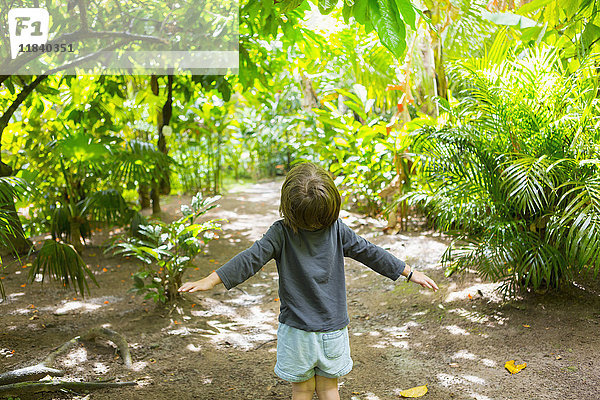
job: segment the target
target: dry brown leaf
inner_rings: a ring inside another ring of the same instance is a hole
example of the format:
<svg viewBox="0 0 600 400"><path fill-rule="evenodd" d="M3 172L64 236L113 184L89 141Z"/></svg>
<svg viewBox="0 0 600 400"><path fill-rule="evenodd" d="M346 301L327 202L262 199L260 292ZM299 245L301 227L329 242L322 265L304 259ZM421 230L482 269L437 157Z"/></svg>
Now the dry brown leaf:
<svg viewBox="0 0 600 400"><path fill-rule="evenodd" d="M424 395L428 392L427 385L423 385L423 386L414 387L409 389L404 390L400 392L400 396L406 398L413 398L420 397Z"/></svg>
<svg viewBox="0 0 600 400"><path fill-rule="evenodd" d="M511 374L515 374L519 372L527 366L527 364L526 363L515 365L515 361L514 360L510 360L505 363L505 367Z"/></svg>

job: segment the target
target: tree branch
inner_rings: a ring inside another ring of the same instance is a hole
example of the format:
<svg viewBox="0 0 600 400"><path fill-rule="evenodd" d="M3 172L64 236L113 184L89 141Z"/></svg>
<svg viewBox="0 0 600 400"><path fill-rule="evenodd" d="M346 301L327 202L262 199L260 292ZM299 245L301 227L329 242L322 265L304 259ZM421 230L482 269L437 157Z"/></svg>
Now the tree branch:
<svg viewBox="0 0 600 400"><path fill-rule="evenodd" d="M42 81L47 78L47 75L39 75L33 82L23 88L23 90L18 94L16 99L12 103L9 107L0 118L0 140L4 130L7 126L10 119L21 104Z"/></svg>
<svg viewBox="0 0 600 400"><path fill-rule="evenodd" d="M98 51L76 59L69 63L50 70L46 71L44 75L39 75L35 81L25 87L13 102L8 109L0 118L0 140L2 137L3 132L12 116L19 106L30 93L34 90L36 86L50 75L73 67L95 58L103 52L108 51L126 44L126 42L119 42Z"/></svg>

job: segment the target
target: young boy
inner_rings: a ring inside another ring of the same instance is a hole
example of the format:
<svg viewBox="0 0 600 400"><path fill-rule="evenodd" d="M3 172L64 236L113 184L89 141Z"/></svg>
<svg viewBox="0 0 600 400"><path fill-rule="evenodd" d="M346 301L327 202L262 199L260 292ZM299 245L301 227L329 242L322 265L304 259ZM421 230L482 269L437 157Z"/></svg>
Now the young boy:
<svg viewBox="0 0 600 400"><path fill-rule="evenodd" d="M350 257L361 262L377 272L394 280L403 274L408 280L437 292L438 288L434 281L422 273L414 270L388 252L357 235L338 218L342 199L330 175L323 169L311 163L303 163L293 168L287 175L281 191L280 213L284 219L275 222L264 236L207 277L198 281L184 283L179 290L192 292L211 289L221 282L229 290L255 274L272 258L276 260L279 277L280 310L275 373L283 379L292 382L292 400L311 400L315 390L320 400L339 400L338 379L352 370L347 326L349 321L347 312L344 269L344 257Z"/></svg>

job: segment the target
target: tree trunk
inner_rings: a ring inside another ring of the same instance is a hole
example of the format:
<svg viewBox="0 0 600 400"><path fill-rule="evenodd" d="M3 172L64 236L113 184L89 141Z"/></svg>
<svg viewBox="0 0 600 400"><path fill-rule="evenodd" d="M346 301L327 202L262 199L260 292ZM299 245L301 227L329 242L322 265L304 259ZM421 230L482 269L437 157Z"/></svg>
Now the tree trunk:
<svg viewBox="0 0 600 400"><path fill-rule="evenodd" d="M172 117L173 87L173 71L169 71L172 73L167 76L167 99L160 113L158 120L158 129L159 137L157 145L159 150L164 154L168 154L168 150L165 137L163 131L164 126L169 126ZM171 186L169 174L164 174L161 178L159 185L161 195L168 195L171 190Z"/></svg>
<svg viewBox="0 0 600 400"><path fill-rule="evenodd" d="M70 242L79 254L83 254L84 247L81 241L81 223L76 219L79 217L71 218L70 225Z"/></svg>
<svg viewBox="0 0 600 400"><path fill-rule="evenodd" d="M161 212L160 201L159 189L158 185L154 187L153 187L151 191L150 190L150 195L152 202L152 212L155 216Z"/></svg>
<svg viewBox="0 0 600 400"><path fill-rule="evenodd" d="M219 130L217 133L217 146L215 168L215 182L214 193L217 194L219 193L221 186L221 175L220 171L221 167L221 150L222 132Z"/></svg>
<svg viewBox="0 0 600 400"><path fill-rule="evenodd" d="M139 197L139 201L141 209L146 209L150 208L151 205L150 192L148 185L144 184L140 184L138 190Z"/></svg>
<svg viewBox="0 0 600 400"><path fill-rule="evenodd" d="M23 88L16 98L4 112L0 117L0 177L4 177L11 176L13 172L10 166L2 162L1 155L1 145L2 135L10 120L21 104L33 91L41 82L48 77L45 75L40 75L28 85ZM11 251L15 251L20 254L27 253L33 247L33 243L26 238L23 228L17 213L14 199L1 207L14 217L9 222L12 228L12 236L8 236L9 246ZM3 82L10 77L3 75L1 81Z"/></svg>
<svg viewBox="0 0 600 400"><path fill-rule="evenodd" d="M310 110L314 108L319 108L319 100L315 91L312 84L312 80L304 74L303 74L300 82L303 96L301 102L302 108L305 110Z"/></svg>
<svg viewBox="0 0 600 400"><path fill-rule="evenodd" d="M8 250L20 254L25 254L32 248L33 243L25 237L25 234L15 206L14 199L8 199L7 203L1 205L1 208L8 213L8 215L12 216L9 221L12 231L12 232L8 234ZM12 168L0 160L0 177L7 177L12 175Z"/></svg>
<svg viewBox="0 0 600 400"><path fill-rule="evenodd" d="M446 77L445 69L443 63L443 59L442 42L440 36L435 36L433 47L434 59L435 73L437 93L438 96L448 101L448 85Z"/></svg>
<svg viewBox="0 0 600 400"><path fill-rule="evenodd" d="M207 156L207 163L208 167L207 172L207 186L209 192L214 189L214 184L213 180L214 176L214 169L212 139L212 132L209 130L207 130L207 145L208 149Z"/></svg>

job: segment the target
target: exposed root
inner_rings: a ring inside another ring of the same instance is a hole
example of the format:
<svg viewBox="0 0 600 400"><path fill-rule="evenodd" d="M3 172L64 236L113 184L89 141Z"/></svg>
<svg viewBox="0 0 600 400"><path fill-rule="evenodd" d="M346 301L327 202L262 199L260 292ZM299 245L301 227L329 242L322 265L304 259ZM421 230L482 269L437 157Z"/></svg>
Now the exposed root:
<svg viewBox="0 0 600 400"><path fill-rule="evenodd" d="M55 380L57 381L29 382L21 382L0 386L0 396L20 396L24 394L29 394L41 392L46 392L57 391L62 389L66 389L76 391L80 391L127 386L132 386L137 385L137 382L69 382Z"/></svg>
<svg viewBox="0 0 600 400"><path fill-rule="evenodd" d="M74 338L66 342L52 352L41 362L35 365L5 372L0 375L0 395L5 396L48 391L54 391L62 389L83 390L130 385L135 385L135 382L112 383L101 382L103 383L95 382L91 383L85 382L66 382L62 381L32 382L40 379L48 375L52 377L65 375L64 371L52 367L57 357L65 353L73 347L79 344L83 341L90 341L102 336L117 345L125 366L130 369L132 366L132 360L127 341L118 333L110 329L102 327L97 327L91 329L83 335Z"/></svg>

